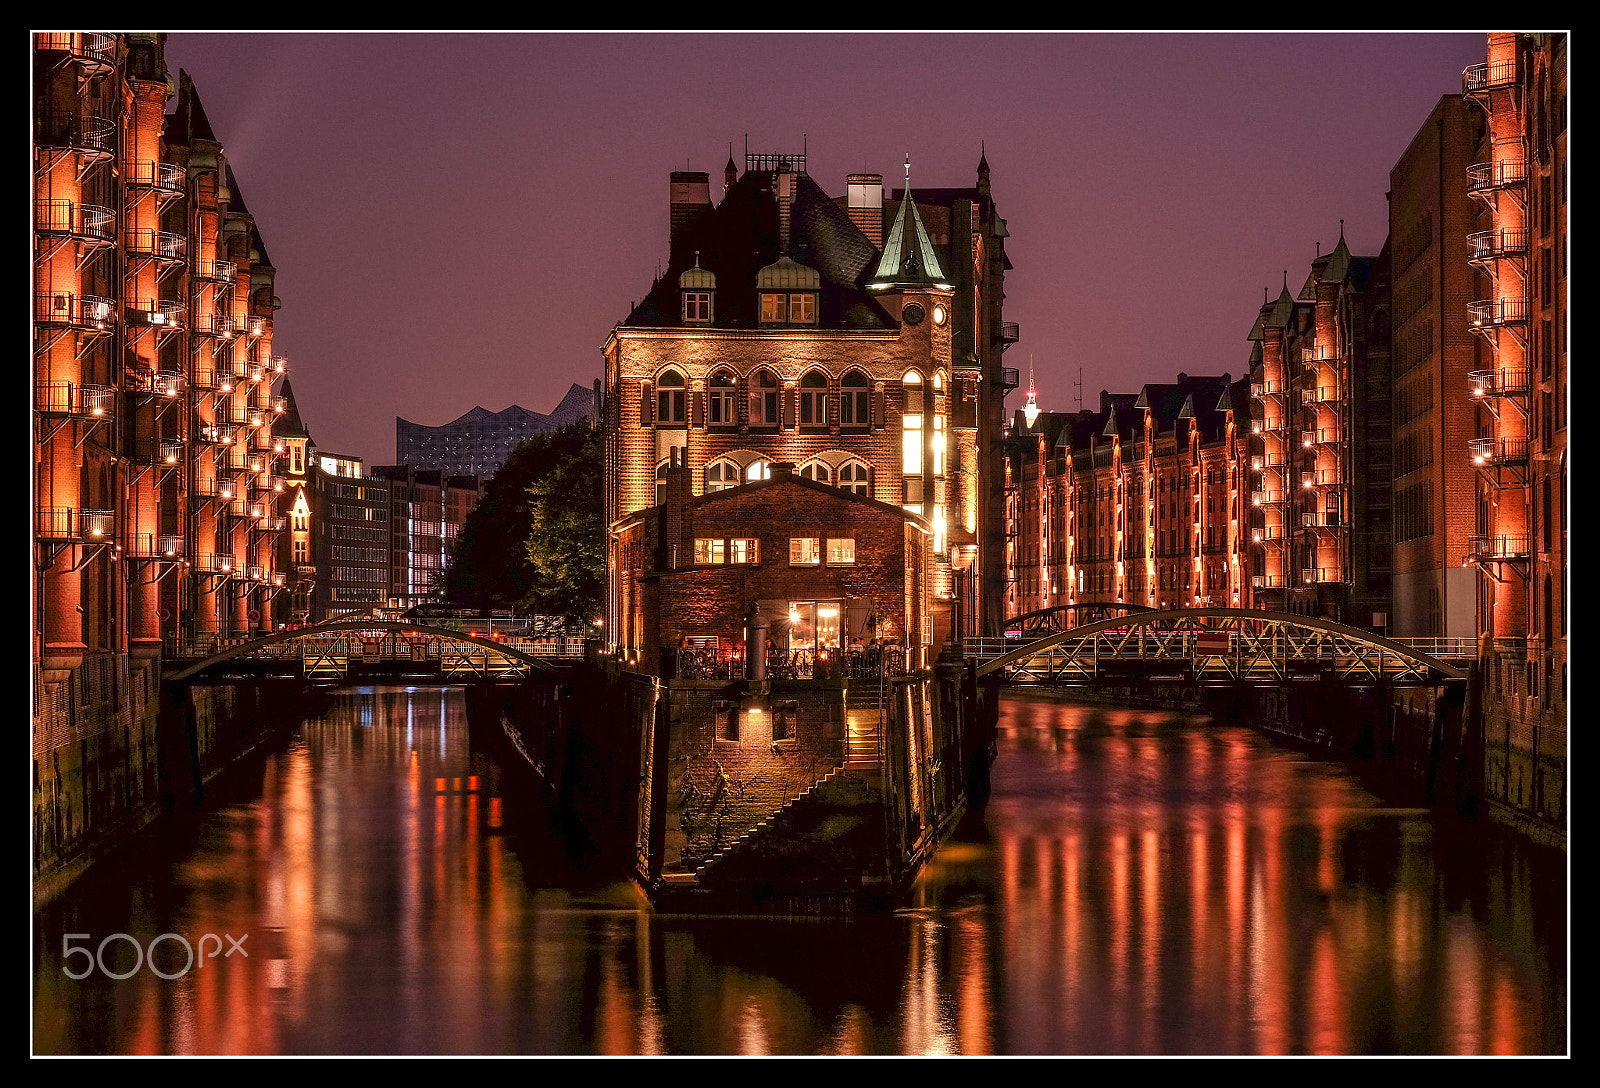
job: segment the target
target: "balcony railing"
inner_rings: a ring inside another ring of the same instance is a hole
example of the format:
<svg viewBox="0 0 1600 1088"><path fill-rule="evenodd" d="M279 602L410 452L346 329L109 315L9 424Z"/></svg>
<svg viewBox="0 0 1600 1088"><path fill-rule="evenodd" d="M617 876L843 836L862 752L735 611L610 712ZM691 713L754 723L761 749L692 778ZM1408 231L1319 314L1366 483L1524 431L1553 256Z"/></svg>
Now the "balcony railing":
<svg viewBox="0 0 1600 1088"><path fill-rule="evenodd" d="M41 50L68 52L74 61L98 71L110 70L115 65L116 49L116 39L114 34L94 32L53 32L37 34L36 39L37 47Z"/></svg>
<svg viewBox="0 0 1600 1088"><path fill-rule="evenodd" d="M1468 235L1469 251L1469 261L1484 261L1508 257L1525 256L1528 249L1529 232L1524 229L1501 229L1478 232Z"/></svg>
<svg viewBox="0 0 1600 1088"><path fill-rule="evenodd" d="M115 515L112 511L82 509L67 507L50 507L35 510L35 535L41 539L97 541L109 539L114 531Z"/></svg>
<svg viewBox="0 0 1600 1088"><path fill-rule="evenodd" d="M1309 528L1321 528L1338 527L1343 523L1339 511L1302 511L1302 527Z"/></svg>
<svg viewBox="0 0 1600 1088"><path fill-rule="evenodd" d="M1498 438L1490 437L1469 440L1469 453L1474 464L1478 466L1505 464L1522 464L1528 461L1528 442L1526 438Z"/></svg>
<svg viewBox="0 0 1600 1088"><path fill-rule="evenodd" d="M126 553L133 558L152 559L174 559L181 558L183 554L183 542L181 537L176 535L135 534L128 539Z"/></svg>
<svg viewBox="0 0 1600 1088"><path fill-rule="evenodd" d="M236 568L235 560L232 555L206 554L199 557L196 568L203 573L222 574L232 574Z"/></svg>
<svg viewBox="0 0 1600 1088"><path fill-rule="evenodd" d="M997 333L997 340L1002 346L1002 350L1020 341L1020 325L1016 322L1000 322Z"/></svg>
<svg viewBox="0 0 1600 1088"><path fill-rule="evenodd" d="M1302 584L1330 583L1339 581L1337 568L1329 567L1318 567L1316 568L1303 568L1302 573Z"/></svg>
<svg viewBox="0 0 1600 1088"><path fill-rule="evenodd" d="M1530 389L1530 375L1527 367L1474 371L1469 374L1469 386L1471 395L1475 398L1489 398L1526 395Z"/></svg>
<svg viewBox="0 0 1600 1088"><path fill-rule="evenodd" d="M187 306L184 302L155 299L130 300L127 306L128 319L131 324L173 329L181 328L184 322Z"/></svg>
<svg viewBox="0 0 1600 1088"><path fill-rule="evenodd" d="M184 257L184 238L174 233L147 228L130 228L125 233L125 246L131 255L169 262L181 262Z"/></svg>
<svg viewBox="0 0 1600 1088"><path fill-rule="evenodd" d="M69 235L87 244L112 244L115 240L116 215L110 209L100 206L77 203L67 200L35 201L35 229L42 233Z"/></svg>
<svg viewBox="0 0 1600 1088"><path fill-rule="evenodd" d="M1463 73L1463 93L1468 95L1500 87L1514 85L1518 79L1517 62L1513 60L1477 64L1467 67Z"/></svg>
<svg viewBox="0 0 1600 1088"><path fill-rule="evenodd" d="M1515 324L1527 324L1529 311L1528 300L1524 298L1499 299L1476 301L1468 304L1469 320L1472 328L1492 328Z"/></svg>
<svg viewBox="0 0 1600 1088"><path fill-rule="evenodd" d="M89 159L102 160L114 156L116 148L116 133L114 123L104 118L64 111L53 111L40 121L35 131L36 146L71 150Z"/></svg>
<svg viewBox="0 0 1600 1088"><path fill-rule="evenodd" d="M1252 576L1252 587L1256 589L1268 589L1283 588L1285 584L1284 576L1273 574L1261 574Z"/></svg>
<svg viewBox="0 0 1600 1088"><path fill-rule="evenodd" d="M230 283L234 280L237 268L233 261L207 258L197 258L192 265L193 275L202 281L224 283Z"/></svg>
<svg viewBox="0 0 1600 1088"><path fill-rule="evenodd" d="M133 462L142 465L165 466L175 466L183 461L184 442L176 439L160 439L152 437L145 437L134 441Z"/></svg>
<svg viewBox="0 0 1600 1088"><path fill-rule="evenodd" d="M213 312L203 311L195 315L194 320L193 331L200 335L226 339L232 337L236 330L232 319L224 315Z"/></svg>
<svg viewBox="0 0 1600 1088"><path fill-rule="evenodd" d="M94 419L110 417L114 413L117 391L113 386L77 383L66 381L35 382L35 409L45 414L75 416Z"/></svg>
<svg viewBox="0 0 1600 1088"><path fill-rule="evenodd" d="M182 193L184 185L184 170L175 164L149 161L142 161L125 164L124 181L128 186L138 188L151 188L174 194Z"/></svg>
<svg viewBox="0 0 1600 1088"><path fill-rule="evenodd" d="M1285 494L1282 490L1270 489L1261 489L1252 494L1252 504L1257 506L1274 505L1285 501Z"/></svg>
<svg viewBox="0 0 1600 1088"><path fill-rule="evenodd" d="M135 392L150 395L172 398L181 393L185 382L184 376L178 371L159 371L135 370L129 376L129 386Z"/></svg>
<svg viewBox="0 0 1600 1088"><path fill-rule="evenodd" d="M1473 164L1467 168L1468 184L1467 188L1469 193L1485 192L1512 187L1520 187L1526 184L1526 163L1518 161L1502 161Z"/></svg>
<svg viewBox="0 0 1600 1088"><path fill-rule="evenodd" d="M108 331L114 326L116 310L112 300L95 296L63 294L42 294L35 297L35 320L43 324L63 325L86 331Z"/></svg>
<svg viewBox="0 0 1600 1088"><path fill-rule="evenodd" d="M1529 538L1527 534L1491 534L1474 536L1469 539L1468 554L1473 560L1527 558L1529 554Z"/></svg>

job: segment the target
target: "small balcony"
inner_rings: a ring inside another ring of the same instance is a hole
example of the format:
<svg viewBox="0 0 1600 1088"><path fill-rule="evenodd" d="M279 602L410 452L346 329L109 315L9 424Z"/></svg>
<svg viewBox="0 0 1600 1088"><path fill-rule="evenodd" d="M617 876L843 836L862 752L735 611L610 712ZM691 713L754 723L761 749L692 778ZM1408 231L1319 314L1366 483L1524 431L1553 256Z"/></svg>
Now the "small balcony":
<svg viewBox="0 0 1600 1088"><path fill-rule="evenodd" d="M231 339L236 331L234 323L230 317L214 312L199 312L194 317L193 332L200 336L222 339Z"/></svg>
<svg viewBox="0 0 1600 1088"><path fill-rule="evenodd" d="M87 332L108 332L113 328L115 321L115 304L112 300L95 296L63 294L37 295L35 299L35 320L41 324L63 326Z"/></svg>
<svg viewBox="0 0 1600 1088"><path fill-rule="evenodd" d="M271 319L263 316L253 315L246 319L240 331L244 335L254 339L260 338L264 336L270 336L272 328Z"/></svg>
<svg viewBox="0 0 1600 1088"><path fill-rule="evenodd" d="M192 265L193 275L200 281L226 284L232 283L236 275L237 267L232 260L218 260L210 258L197 258Z"/></svg>
<svg viewBox="0 0 1600 1088"><path fill-rule="evenodd" d="M181 440L149 437L135 440L132 458L135 464L166 467L176 466L183 461L184 444Z"/></svg>
<svg viewBox="0 0 1600 1088"><path fill-rule="evenodd" d="M116 131L113 122L104 118L65 111L53 111L38 123L35 130L35 145L40 148L71 151L90 162L102 162L112 158L116 151Z"/></svg>
<svg viewBox="0 0 1600 1088"><path fill-rule="evenodd" d="M1252 493L1252 506L1267 506L1279 504L1285 501L1285 492L1275 489L1263 489Z"/></svg>
<svg viewBox="0 0 1600 1088"><path fill-rule="evenodd" d="M996 332L996 342L1000 344L1002 352L1020 340L1020 325L1016 322L1001 322Z"/></svg>
<svg viewBox="0 0 1600 1088"><path fill-rule="evenodd" d="M1490 63L1482 63L1469 66L1463 72L1463 94L1469 96L1477 95L1493 90L1514 86L1518 80L1518 67L1515 60Z"/></svg>
<svg viewBox="0 0 1600 1088"><path fill-rule="evenodd" d="M177 330L183 326L187 308L184 302L155 299L131 300L127 307L127 318L130 326L148 326L166 330Z"/></svg>
<svg viewBox="0 0 1600 1088"><path fill-rule="evenodd" d="M1491 329L1514 325L1526 325L1529 317L1528 299L1522 298L1505 298L1472 302L1467 305L1470 327L1475 331L1482 329Z"/></svg>
<svg viewBox="0 0 1600 1088"><path fill-rule="evenodd" d="M1498 465L1519 465L1528 463L1528 442L1526 438L1502 438L1488 437L1469 440L1469 454L1474 465L1478 467L1486 467Z"/></svg>
<svg viewBox="0 0 1600 1088"><path fill-rule="evenodd" d="M129 188L152 190L169 195L180 195L183 191L185 178L183 169L175 164L149 161L126 163L124 170L124 182Z"/></svg>
<svg viewBox="0 0 1600 1088"><path fill-rule="evenodd" d="M1469 374L1469 392L1474 399L1488 399L1506 397L1526 396L1530 390L1530 373L1527 367L1517 367L1474 371Z"/></svg>
<svg viewBox="0 0 1600 1088"><path fill-rule="evenodd" d="M1527 178L1526 163L1519 161L1503 161L1473 164L1467 168L1468 194L1484 194L1511 188L1525 187Z"/></svg>
<svg viewBox="0 0 1600 1088"><path fill-rule="evenodd" d="M232 575L237 567L233 555L213 554L205 554L198 557L196 567L201 573L219 575Z"/></svg>
<svg viewBox="0 0 1600 1088"><path fill-rule="evenodd" d="M36 34L36 47L42 51L66 52L72 61L82 67L88 74L102 74L113 70L116 62L116 38L114 34L95 32L52 32Z"/></svg>
<svg viewBox="0 0 1600 1088"><path fill-rule="evenodd" d="M134 559L152 559L175 560L183 557L183 542L181 537L176 535L136 534L129 539L125 553Z"/></svg>
<svg viewBox="0 0 1600 1088"><path fill-rule="evenodd" d="M179 371L149 371L142 370L133 372L128 380L133 391L141 394L166 398L175 398L182 393L185 382L184 376Z"/></svg>
<svg viewBox="0 0 1600 1088"><path fill-rule="evenodd" d="M35 201L35 230L42 234L62 235L70 237L88 246L101 247L114 244L116 236L116 215L110 209L100 206L77 203L67 200Z"/></svg>
<svg viewBox="0 0 1600 1088"><path fill-rule="evenodd" d="M1331 567L1317 567L1315 568L1303 568L1302 573L1302 585L1310 585L1340 582L1337 568Z"/></svg>
<svg viewBox="0 0 1600 1088"><path fill-rule="evenodd" d="M115 516L112 511L82 509L70 507L49 507L35 511L35 536L41 539L60 541L79 541L94 542L109 540L114 530Z"/></svg>
<svg viewBox="0 0 1600 1088"><path fill-rule="evenodd" d="M35 410L47 415L66 416L95 420L112 417L118 391L112 386L61 381L35 382Z"/></svg>
<svg viewBox="0 0 1600 1088"><path fill-rule="evenodd" d="M1529 538L1527 534L1485 534L1470 537L1468 547L1468 557L1474 561L1515 560L1529 558Z"/></svg>
<svg viewBox="0 0 1600 1088"><path fill-rule="evenodd" d="M1272 574L1260 574L1252 576L1251 584L1254 589L1279 589L1285 587L1285 580L1282 575Z"/></svg>
<svg viewBox="0 0 1600 1088"><path fill-rule="evenodd" d="M1528 251L1529 232L1524 229L1499 229L1477 232L1468 236L1469 252L1469 262L1480 263L1506 258L1516 258L1525 257Z"/></svg>
<svg viewBox="0 0 1600 1088"><path fill-rule="evenodd" d="M264 565L252 564L245 567L245 578L250 581L255 582L262 582L266 580L266 570Z"/></svg>
<svg viewBox="0 0 1600 1088"><path fill-rule="evenodd" d="M125 248L131 257L152 260L167 264L182 263L185 249L184 238L174 233L147 228L131 228L125 231Z"/></svg>

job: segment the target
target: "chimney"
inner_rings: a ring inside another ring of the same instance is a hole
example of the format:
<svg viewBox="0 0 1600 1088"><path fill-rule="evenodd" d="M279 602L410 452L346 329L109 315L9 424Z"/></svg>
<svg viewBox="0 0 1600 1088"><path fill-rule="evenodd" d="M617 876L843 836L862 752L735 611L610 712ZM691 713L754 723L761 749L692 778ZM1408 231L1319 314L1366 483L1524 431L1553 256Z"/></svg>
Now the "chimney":
<svg viewBox="0 0 1600 1088"><path fill-rule="evenodd" d="M874 173L849 174L847 178L848 200L848 213L850 218L875 246L881 249L884 241L883 218L882 212L883 200L882 174Z"/></svg>
<svg viewBox="0 0 1600 1088"><path fill-rule="evenodd" d="M791 229L791 211L794 198L796 177L792 169L786 166L776 175L776 193L779 211L780 255L787 255L790 249Z"/></svg>
<svg viewBox="0 0 1600 1088"><path fill-rule="evenodd" d="M676 256L688 229L712 208L709 187L709 175L705 172L675 171L670 174L670 252Z"/></svg>

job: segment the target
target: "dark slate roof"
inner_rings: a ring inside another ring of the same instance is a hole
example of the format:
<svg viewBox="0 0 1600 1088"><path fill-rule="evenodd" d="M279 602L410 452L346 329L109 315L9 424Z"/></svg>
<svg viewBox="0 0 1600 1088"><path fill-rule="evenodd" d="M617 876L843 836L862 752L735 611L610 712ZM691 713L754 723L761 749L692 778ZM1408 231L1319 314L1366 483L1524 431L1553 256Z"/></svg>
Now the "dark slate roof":
<svg viewBox="0 0 1600 1088"><path fill-rule="evenodd" d="M760 326L756 279L758 271L785 255L780 249L779 213L773 171L747 171L727 190L720 203L686 227L666 269L622 324L634 327L677 327L682 325L677 279L698 260L701 267L717 276L712 326L719 328L755 328ZM876 247L807 174L796 175L787 256L820 274L817 328L871 329L897 327L898 322L863 287L878 254Z"/></svg>
<svg viewBox="0 0 1600 1088"><path fill-rule="evenodd" d="M286 374L281 380L277 395L284 397L287 403L285 412L273 424L274 433L278 434L310 437L298 409L296 400L289 379Z"/></svg>
<svg viewBox="0 0 1600 1088"><path fill-rule="evenodd" d="M189 144L197 139L219 143L201 103L191 77L180 67L177 99L174 112L168 119L167 128L177 142Z"/></svg>

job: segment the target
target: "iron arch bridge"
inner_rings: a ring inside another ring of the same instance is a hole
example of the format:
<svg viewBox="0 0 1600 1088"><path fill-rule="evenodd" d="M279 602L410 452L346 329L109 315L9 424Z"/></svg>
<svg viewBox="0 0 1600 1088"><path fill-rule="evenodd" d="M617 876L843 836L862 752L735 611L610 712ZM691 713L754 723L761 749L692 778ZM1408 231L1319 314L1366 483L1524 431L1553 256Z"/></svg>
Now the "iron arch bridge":
<svg viewBox="0 0 1600 1088"><path fill-rule="evenodd" d="M991 639L978 647L978 676L1000 673L1011 683L1084 684L1107 680L1176 679L1204 682L1254 681L1272 684L1324 677L1359 685L1381 682L1424 683L1466 679L1462 669L1371 632L1312 617L1258 610L1212 608L1149 611L1102 619L1013 648L995 648Z"/></svg>
<svg viewBox="0 0 1600 1088"><path fill-rule="evenodd" d="M1059 605L1018 615L1006 621L1003 631L1007 633L1016 632L1024 638L1041 638L1055 632L1064 632L1082 624L1116 616L1155 611L1147 606L1114 602L1084 602Z"/></svg>
<svg viewBox="0 0 1600 1088"><path fill-rule="evenodd" d="M222 675L285 676L308 680L341 681L352 679L426 678L439 683L523 680L538 672L555 672L553 665L523 650L464 632L412 623L365 619L338 621L278 632L230 646L203 657L169 656L167 681L177 683Z"/></svg>

